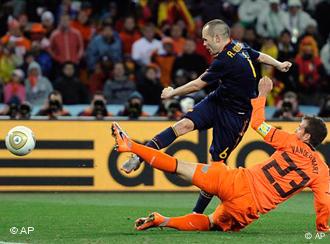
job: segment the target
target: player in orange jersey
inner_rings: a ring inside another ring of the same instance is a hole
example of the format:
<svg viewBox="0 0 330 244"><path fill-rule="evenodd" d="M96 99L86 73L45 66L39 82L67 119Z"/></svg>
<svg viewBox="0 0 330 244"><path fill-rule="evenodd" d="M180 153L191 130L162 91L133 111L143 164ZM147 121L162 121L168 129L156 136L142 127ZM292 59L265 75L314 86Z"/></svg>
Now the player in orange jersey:
<svg viewBox="0 0 330 244"><path fill-rule="evenodd" d="M319 156L315 149L324 139L327 135L327 129L325 123L317 117L304 117L294 135L275 128L265 122L264 109L267 94L272 90L272 81L266 76L259 81L259 97L251 100L253 108L251 125L264 139L268 143L276 149L275 153L262 163L246 168L231 169L223 163L197 164L182 162L171 156L132 141L119 126L117 123L113 123L112 128L113 134L116 140L116 147L119 152L132 152L140 156L153 167L166 172L175 173L203 190L219 197L222 202L210 216L194 213L178 217L165 217L155 212L145 218L139 218L135 224L137 230L143 230L153 227L168 227L180 230L194 230L205 231L209 230L232 231L238 231L257 219L260 213L264 214L275 208L279 203L283 202L306 187L310 187L314 194L314 198L316 214L316 227L318 231L329 231L328 223L330 211L330 186L329 169L327 165Z"/></svg>

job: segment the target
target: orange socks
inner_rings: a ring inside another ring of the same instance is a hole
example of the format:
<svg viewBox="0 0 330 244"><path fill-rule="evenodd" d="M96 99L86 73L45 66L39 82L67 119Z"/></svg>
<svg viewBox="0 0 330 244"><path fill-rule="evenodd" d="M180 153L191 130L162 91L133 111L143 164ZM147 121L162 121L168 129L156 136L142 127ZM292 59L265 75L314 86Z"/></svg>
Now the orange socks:
<svg viewBox="0 0 330 244"><path fill-rule="evenodd" d="M132 145L132 152L136 154L142 158L145 162L149 164L153 167L163 171L171 173L175 173L177 168L177 160L173 157L162 152L146 146L133 142Z"/></svg>
<svg viewBox="0 0 330 244"><path fill-rule="evenodd" d="M206 231L210 230L210 222L208 216L203 214L187 214L187 215L179 217L171 217L165 225L167 227L173 228L178 230L189 231Z"/></svg>

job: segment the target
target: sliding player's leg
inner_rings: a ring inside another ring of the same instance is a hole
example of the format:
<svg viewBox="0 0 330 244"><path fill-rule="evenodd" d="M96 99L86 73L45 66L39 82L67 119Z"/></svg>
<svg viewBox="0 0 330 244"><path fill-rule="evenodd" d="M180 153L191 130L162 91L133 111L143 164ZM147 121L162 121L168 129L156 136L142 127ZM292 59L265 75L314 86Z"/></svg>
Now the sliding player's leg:
<svg viewBox="0 0 330 244"><path fill-rule="evenodd" d="M156 227L166 227L173 228L178 230L193 231L205 231L210 230L213 226L213 214L209 216L202 214L195 213L189 214L183 216L175 217L165 217L156 212L144 218L140 218L136 220L135 226L137 230L145 230L149 228ZM192 177L191 179L193 184L207 192L209 192L213 195L218 195L219 180L221 176L221 171L226 174L226 166L222 163L217 163L209 165L203 164L196 164L192 168L190 163L179 162L178 165L177 171L181 176Z"/></svg>
<svg viewBox="0 0 330 244"><path fill-rule="evenodd" d="M112 133L115 138L116 142L116 147L119 152L132 152L136 154L153 167L165 172L176 173L188 182L192 182L193 175L197 164L194 164L182 162L178 162L177 159L169 155L154 149L135 142L129 138L127 134L122 130L118 124L114 122L112 125Z"/></svg>
<svg viewBox="0 0 330 244"><path fill-rule="evenodd" d="M159 150L168 146L173 143L176 138L189 132L193 130L194 130L194 124L190 119L186 118L184 118L176 123L172 126L167 128L163 131L155 136L153 139L148 142L147 142L145 146ZM125 161L121 167L121 169L127 173L131 173L133 170L137 170L140 166L143 161L143 159L135 154L133 154L131 158L129 158L126 162Z"/></svg>
<svg viewBox="0 0 330 244"><path fill-rule="evenodd" d="M213 165L188 163L179 161L175 158L164 153L137 143L131 140L127 135L119 126L117 123L113 123L112 128L112 133L116 140L116 147L119 152L132 152L140 156L147 163L156 168L166 172L175 173L182 178L200 188L214 195L217 195L219 183L219 178L220 164L211 164ZM180 230L209 230L212 225L207 215L199 214L190 214L180 217L166 218L157 213L154 213L145 218L141 218L136 221L136 227L138 230L142 230L157 226L161 226L173 228Z"/></svg>
<svg viewBox="0 0 330 244"><path fill-rule="evenodd" d="M155 227L166 227L184 231L206 231L210 230L212 226L211 220L208 215L200 214L188 214L183 216L173 217L165 217L158 213L155 212L144 218L140 218L135 221L135 228L138 230L144 230Z"/></svg>
<svg viewBox="0 0 330 244"><path fill-rule="evenodd" d="M239 231L244 228L255 220L259 218L258 210L251 192L246 174L244 169L231 169L222 163L214 163L207 168L203 165L198 164L193 177L193 184L200 186L202 188L206 185L211 185L206 180L217 183L218 196L221 198L222 202L211 215L207 216L203 214L190 214L178 217L165 217L157 213L154 213L145 218L139 218L136 222L136 228L139 230L144 230L153 227L165 227L174 228L180 230L196 230L200 231L213 229L223 231ZM204 190L215 195L212 187L206 187Z"/></svg>
<svg viewBox="0 0 330 244"><path fill-rule="evenodd" d="M136 154L145 160L145 162L149 164L153 167L163 171L171 173L175 173L182 178L187 181L192 183L196 186L214 195L217 194L219 180L219 176L220 164L211 164L213 165L205 164L190 163L179 161L173 157L160 151L150 148L135 142L129 138L127 134L122 130L118 124L114 122L112 125L112 133L115 138L116 142L116 147L117 151L122 152L132 152Z"/></svg>

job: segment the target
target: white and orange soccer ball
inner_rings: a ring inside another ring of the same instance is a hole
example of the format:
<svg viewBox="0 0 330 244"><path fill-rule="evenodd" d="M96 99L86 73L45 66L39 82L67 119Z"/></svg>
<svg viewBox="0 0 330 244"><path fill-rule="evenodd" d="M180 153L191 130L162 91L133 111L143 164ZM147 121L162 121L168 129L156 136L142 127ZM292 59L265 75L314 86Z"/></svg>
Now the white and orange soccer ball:
<svg viewBox="0 0 330 244"><path fill-rule="evenodd" d="M5 143L8 150L15 155L19 156L23 156L29 154L35 147L36 141L34 135L34 134L30 128L23 126L16 126L9 131L5 139Z"/></svg>

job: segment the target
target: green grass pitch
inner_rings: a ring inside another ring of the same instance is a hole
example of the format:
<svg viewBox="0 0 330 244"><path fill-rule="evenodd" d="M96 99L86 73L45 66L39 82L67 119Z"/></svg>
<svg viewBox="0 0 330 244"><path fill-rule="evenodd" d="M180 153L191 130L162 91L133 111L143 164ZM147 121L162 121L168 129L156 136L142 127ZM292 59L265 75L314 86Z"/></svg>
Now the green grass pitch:
<svg viewBox="0 0 330 244"><path fill-rule="evenodd" d="M313 197L311 193L301 193L280 206L269 214L263 216L257 221L242 231L237 233L209 232L181 232L170 229L156 229L140 232L133 230L134 219L144 216L153 211L158 211L163 214L169 216L183 215L190 212L197 197L197 193L0 193L0 243L8 242L23 243L145 243L232 243L330 243L330 232L320 240L315 231L315 216L313 204ZM218 202L215 198L207 210L208 214L214 209ZM22 234L10 234L10 228L17 227ZM29 234L22 232L22 228L33 227L34 231ZM304 237L307 230L313 235L309 241Z"/></svg>

